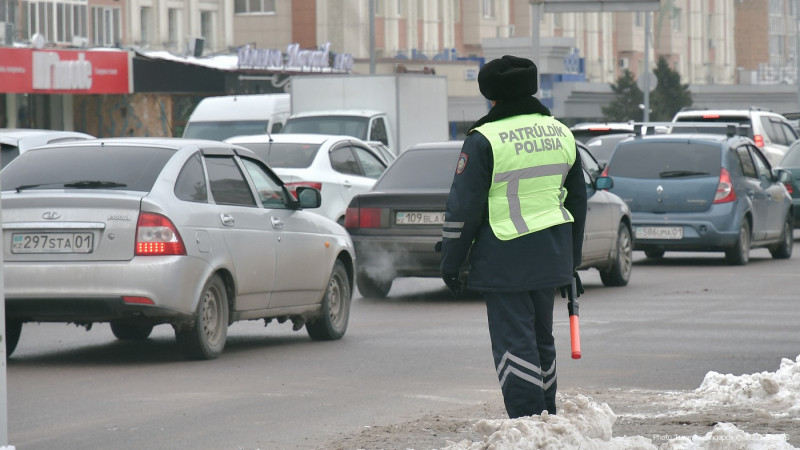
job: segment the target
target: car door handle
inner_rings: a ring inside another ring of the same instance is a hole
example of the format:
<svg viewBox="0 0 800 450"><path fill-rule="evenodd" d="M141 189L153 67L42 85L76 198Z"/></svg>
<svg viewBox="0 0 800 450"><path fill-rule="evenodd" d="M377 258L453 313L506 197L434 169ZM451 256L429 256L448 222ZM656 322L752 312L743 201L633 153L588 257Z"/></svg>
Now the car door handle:
<svg viewBox="0 0 800 450"><path fill-rule="evenodd" d="M235 219L230 215L226 213L221 213L220 216L221 221L224 226L229 227L233 227L235 224Z"/></svg>
<svg viewBox="0 0 800 450"><path fill-rule="evenodd" d="M271 217L271 223L273 228L278 229L282 229L284 225L284 224L280 218L276 217Z"/></svg>

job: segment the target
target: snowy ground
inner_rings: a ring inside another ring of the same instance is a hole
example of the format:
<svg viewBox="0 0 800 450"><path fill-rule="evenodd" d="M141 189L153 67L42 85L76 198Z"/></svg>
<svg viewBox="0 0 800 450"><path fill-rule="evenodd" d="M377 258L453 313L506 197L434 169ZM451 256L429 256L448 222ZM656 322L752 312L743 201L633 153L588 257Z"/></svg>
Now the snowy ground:
<svg viewBox="0 0 800 450"><path fill-rule="evenodd" d="M362 449L524 450L529 449L652 449L660 450L709 449L775 450L797 449L800 444L800 355L793 360L784 358L776 372L764 372L739 376L709 372L698 389L686 392L626 391L620 390L594 391L566 390L559 393L559 413L554 416L544 415L518 419L507 419L500 397L497 402L455 412L452 416L429 416L409 423L384 427L371 427L354 436L345 436L333 442L325 444L323 448Z"/></svg>

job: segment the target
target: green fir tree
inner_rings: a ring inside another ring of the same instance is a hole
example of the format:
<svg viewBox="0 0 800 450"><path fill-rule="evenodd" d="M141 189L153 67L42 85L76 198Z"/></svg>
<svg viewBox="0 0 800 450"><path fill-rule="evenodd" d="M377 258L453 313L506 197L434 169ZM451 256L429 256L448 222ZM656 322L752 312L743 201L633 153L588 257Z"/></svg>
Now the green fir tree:
<svg viewBox="0 0 800 450"><path fill-rule="evenodd" d="M618 79L616 84L611 84L610 86L614 94L614 100L607 106L602 108L602 112L606 121L611 122L630 121L628 120L641 121L643 116L643 110L639 107L643 102L643 93L639 88L631 71L626 68L621 77Z"/></svg>
<svg viewBox="0 0 800 450"><path fill-rule="evenodd" d="M687 84L680 84L680 74L670 67L666 59L663 56L658 58L657 65L653 72L656 76L657 80L657 86L650 96L650 104L651 108L650 121L671 121L675 114L683 108L692 105L692 97Z"/></svg>

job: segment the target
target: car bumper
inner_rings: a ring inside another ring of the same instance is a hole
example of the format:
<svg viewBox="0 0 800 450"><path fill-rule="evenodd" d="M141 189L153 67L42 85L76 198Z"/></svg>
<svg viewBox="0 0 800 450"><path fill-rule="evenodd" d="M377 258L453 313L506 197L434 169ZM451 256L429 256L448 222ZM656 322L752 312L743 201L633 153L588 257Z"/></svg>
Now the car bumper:
<svg viewBox="0 0 800 450"><path fill-rule="evenodd" d="M800 198L794 198L793 196L792 201L793 206L794 224L794 228L800 228Z"/></svg>
<svg viewBox="0 0 800 450"><path fill-rule="evenodd" d="M210 266L201 259L183 256L137 257L129 261L96 263L67 263L56 266L45 263L12 262L4 264L6 311L7 317L27 321L60 322L100 322L123 318L146 317L162 322L191 317L194 313L203 283L210 274ZM143 297L151 300L152 304L124 302L123 297Z"/></svg>
<svg viewBox="0 0 800 450"><path fill-rule="evenodd" d="M352 236L355 249L359 272L384 272L395 277L437 277L441 276L440 269L441 254L435 251L435 245L442 239L438 237L411 237L407 236L385 237Z"/></svg>
<svg viewBox="0 0 800 450"><path fill-rule="evenodd" d="M652 248L675 250L698 251L718 251L734 246L738 240L741 220L739 215L734 215L733 207L726 207L722 208L712 207L712 209L702 214L656 214L636 212L632 214L632 225L634 237L634 250L646 250ZM637 229L641 227L682 227L682 239L652 239L644 238L637 234Z"/></svg>

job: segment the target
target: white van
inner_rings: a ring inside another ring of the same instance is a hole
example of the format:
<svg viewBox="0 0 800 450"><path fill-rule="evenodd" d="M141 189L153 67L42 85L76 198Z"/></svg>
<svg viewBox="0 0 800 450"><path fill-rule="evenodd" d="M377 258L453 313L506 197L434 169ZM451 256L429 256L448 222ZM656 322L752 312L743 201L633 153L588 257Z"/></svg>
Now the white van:
<svg viewBox="0 0 800 450"><path fill-rule="evenodd" d="M243 95L208 97L202 100L193 111L187 123L182 136L188 138L212 139L221 141L229 137L241 135L251 135L268 133L279 133L290 114L290 94L253 94Z"/></svg>

